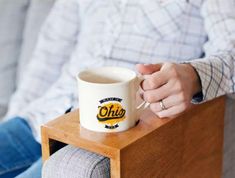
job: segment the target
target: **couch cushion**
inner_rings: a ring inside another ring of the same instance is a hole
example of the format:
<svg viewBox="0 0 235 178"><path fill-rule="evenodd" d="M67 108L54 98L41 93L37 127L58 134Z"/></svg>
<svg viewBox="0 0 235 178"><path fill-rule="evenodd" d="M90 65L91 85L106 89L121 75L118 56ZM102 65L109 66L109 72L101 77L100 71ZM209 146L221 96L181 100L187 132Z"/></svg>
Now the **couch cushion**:
<svg viewBox="0 0 235 178"><path fill-rule="evenodd" d="M25 18L29 2L29 0L1 0L0 3L0 82L1 80L0 87L0 119L6 111L7 105L11 95L15 89L15 84L16 72L17 62L20 51L22 39L22 35L24 26Z"/></svg>
<svg viewBox="0 0 235 178"><path fill-rule="evenodd" d="M85 150L68 145L55 153L50 157L50 159L45 162L43 167L42 176L44 178L109 178L110 176L110 160L107 158L101 155L96 154Z"/></svg>
<svg viewBox="0 0 235 178"><path fill-rule="evenodd" d="M43 23L53 5L55 0L31 0L30 7L29 7L26 19L25 28L23 36L23 40L21 52L19 61L18 74L18 80L20 80L20 79L25 68L25 67L30 59L34 50L37 40L38 34Z"/></svg>

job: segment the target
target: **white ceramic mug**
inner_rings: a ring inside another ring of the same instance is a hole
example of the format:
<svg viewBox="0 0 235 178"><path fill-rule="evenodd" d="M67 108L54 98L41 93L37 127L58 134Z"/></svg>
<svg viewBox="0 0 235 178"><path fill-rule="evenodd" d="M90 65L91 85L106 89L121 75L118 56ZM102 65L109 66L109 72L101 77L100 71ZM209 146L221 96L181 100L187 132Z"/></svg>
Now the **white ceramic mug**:
<svg viewBox="0 0 235 178"><path fill-rule="evenodd" d="M139 114L143 109L147 107L147 104L143 103L138 107L136 107L136 93L139 87L141 80L134 71L125 68L117 67L102 67L93 69L85 70L81 72L77 75L78 85L80 116L80 122L81 126L89 130L101 132L117 132L124 131L134 126L138 120Z"/></svg>

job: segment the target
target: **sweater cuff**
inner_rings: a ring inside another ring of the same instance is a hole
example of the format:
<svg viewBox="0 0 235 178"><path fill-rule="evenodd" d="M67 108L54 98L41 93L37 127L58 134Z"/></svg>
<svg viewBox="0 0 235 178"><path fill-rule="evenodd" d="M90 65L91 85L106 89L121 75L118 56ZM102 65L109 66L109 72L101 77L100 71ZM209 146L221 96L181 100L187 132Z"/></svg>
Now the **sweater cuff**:
<svg viewBox="0 0 235 178"><path fill-rule="evenodd" d="M214 61L213 63L209 60L201 59L197 59L195 60L186 62L193 66L198 74L201 82L202 90L201 92L193 96L192 103L198 104L212 99L216 97L221 86L221 82L223 78L223 73L222 73L218 71L213 71L216 69L221 69L221 63L218 61Z"/></svg>

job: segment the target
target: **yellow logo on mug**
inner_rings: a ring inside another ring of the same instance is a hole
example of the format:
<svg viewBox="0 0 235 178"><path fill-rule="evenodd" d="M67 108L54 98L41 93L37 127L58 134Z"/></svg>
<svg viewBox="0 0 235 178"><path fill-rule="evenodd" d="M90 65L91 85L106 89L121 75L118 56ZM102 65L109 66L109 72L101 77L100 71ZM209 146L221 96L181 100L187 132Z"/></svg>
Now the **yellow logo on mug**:
<svg viewBox="0 0 235 178"><path fill-rule="evenodd" d="M104 124L105 124L105 128L110 129L114 129L120 126L117 124L122 121L126 118L126 110L122 107L121 103L122 99L113 97L110 98L107 98L100 100L101 106L98 106L98 112L97 117L98 121Z"/></svg>

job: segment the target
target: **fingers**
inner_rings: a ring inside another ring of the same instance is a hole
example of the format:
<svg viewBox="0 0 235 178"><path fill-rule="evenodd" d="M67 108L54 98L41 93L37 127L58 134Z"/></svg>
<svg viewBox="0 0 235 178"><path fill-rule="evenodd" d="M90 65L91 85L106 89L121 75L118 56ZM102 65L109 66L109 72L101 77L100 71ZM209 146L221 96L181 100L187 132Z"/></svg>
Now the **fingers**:
<svg viewBox="0 0 235 178"><path fill-rule="evenodd" d="M165 64L149 65L144 65L140 64L136 66L139 72L144 75L144 80L141 84L141 88L143 89L143 98L146 102L150 103L150 109L156 114L160 117L171 117L176 115L184 111L189 108L190 108L191 104L191 100L195 92L193 91L195 81L193 79L192 74L192 70L189 70L187 65L178 64L170 63L163 63ZM161 108L159 101L163 100L163 104L168 109Z"/></svg>
<svg viewBox="0 0 235 178"><path fill-rule="evenodd" d="M160 118L172 116L176 115L186 110L187 109L189 104L183 103L179 104L181 105L176 105L172 107L168 108L170 109L163 110L157 113L157 114Z"/></svg>
<svg viewBox="0 0 235 178"><path fill-rule="evenodd" d="M164 72L158 71L160 72L156 72L151 75L145 76L145 80L142 82L142 86L140 86L144 89L142 90L152 90L158 88L163 85L167 83L168 79L168 77Z"/></svg>
<svg viewBox="0 0 235 178"><path fill-rule="evenodd" d="M160 70L162 66L162 64L137 64L136 67L139 73L143 74L145 79L142 83L142 86L143 90L148 90L155 89L166 83L166 76L168 76L163 73L165 72L160 72Z"/></svg>
<svg viewBox="0 0 235 178"><path fill-rule="evenodd" d="M136 67L138 72L142 74L142 75L146 75L151 74L160 70L162 65L163 64L146 64L148 65L142 64L137 64Z"/></svg>
<svg viewBox="0 0 235 178"><path fill-rule="evenodd" d="M178 114L183 111L185 110L179 108L182 108L178 105L175 106L170 108L171 109L164 110L156 114L161 118L163 118L173 116Z"/></svg>
<svg viewBox="0 0 235 178"><path fill-rule="evenodd" d="M159 101L171 95L172 91L172 88L170 83L168 83L156 89L152 90L148 90L143 93L143 96L144 100L150 103L158 102Z"/></svg>
<svg viewBox="0 0 235 178"><path fill-rule="evenodd" d="M138 95L143 101L144 99L144 90L140 87L137 93L138 93Z"/></svg>
<svg viewBox="0 0 235 178"><path fill-rule="evenodd" d="M169 108L179 104L182 102L179 98L178 95L172 95L162 100L163 103L166 108L169 109ZM150 108L153 112L157 114L158 112L162 111L162 109L159 102L155 102L155 103L150 104Z"/></svg>

